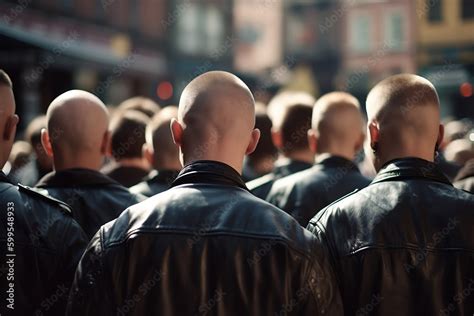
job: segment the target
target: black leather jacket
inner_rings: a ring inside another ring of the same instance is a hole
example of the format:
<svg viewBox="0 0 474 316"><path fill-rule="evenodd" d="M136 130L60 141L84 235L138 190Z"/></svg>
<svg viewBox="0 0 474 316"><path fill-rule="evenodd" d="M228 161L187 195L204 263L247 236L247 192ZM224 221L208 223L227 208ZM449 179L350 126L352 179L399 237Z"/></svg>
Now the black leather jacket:
<svg viewBox="0 0 474 316"><path fill-rule="evenodd" d="M194 315L198 314L227 315L340 315L342 306L333 275L319 245L319 241L284 212L250 194L236 171L225 164L207 161L197 161L185 167L175 181L172 188L128 209L116 220L103 226L93 239L79 265L68 305L68 315Z"/></svg>
<svg viewBox="0 0 474 316"><path fill-rule="evenodd" d="M337 156L326 156L317 160L316 164L311 168L277 180L273 185L271 190L266 199L270 203L284 210L294 217L302 226L306 227L312 217L319 211L326 206L345 195L357 189L361 189L369 184L370 180L362 175L356 165L351 161L345 158Z"/></svg>
<svg viewBox="0 0 474 316"><path fill-rule="evenodd" d="M474 196L453 187L434 163L415 158L396 159L386 164L369 186L336 202L317 214L308 227L316 236L325 241L338 277L346 315L445 315L473 315L474 308Z"/></svg>
<svg viewBox="0 0 474 316"><path fill-rule="evenodd" d="M171 170L153 170L148 176L145 180L129 189L133 193L143 194L145 196L150 197L154 195L162 192L170 188L171 184L178 175L179 171Z"/></svg>
<svg viewBox="0 0 474 316"><path fill-rule="evenodd" d="M1 211L0 240L2 253L0 267L0 315L64 315L66 302L76 267L87 244L87 238L78 224L73 220L69 207L63 203L45 196L26 187L13 185L4 174L0 172L0 199Z"/></svg>
<svg viewBox="0 0 474 316"><path fill-rule="evenodd" d="M133 186L139 183L148 175L149 171L139 167L133 166L124 166L116 162L112 162L102 167L101 172L110 178L122 185L128 188Z"/></svg>
<svg viewBox="0 0 474 316"><path fill-rule="evenodd" d="M288 159L286 159L282 162L281 162L275 166L273 171L270 173L254 180L247 182L247 186L253 195L265 200L267 196L276 180L301 171L309 168L313 165L306 162Z"/></svg>
<svg viewBox="0 0 474 316"><path fill-rule="evenodd" d="M76 168L78 169L70 169L49 173L38 182L37 188L44 189L46 193L68 204L72 209L73 216L85 231L90 240L98 230L100 226L118 217L121 212L130 206L144 200L147 197L137 194L132 194L129 190L113 180L97 171L86 169Z"/></svg>

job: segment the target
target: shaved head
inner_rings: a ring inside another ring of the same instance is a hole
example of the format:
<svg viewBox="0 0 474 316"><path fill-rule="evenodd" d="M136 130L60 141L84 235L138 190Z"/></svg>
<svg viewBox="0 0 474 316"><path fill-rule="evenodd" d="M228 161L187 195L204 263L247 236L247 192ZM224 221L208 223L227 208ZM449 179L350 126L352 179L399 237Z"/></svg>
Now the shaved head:
<svg viewBox="0 0 474 316"><path fill-rule="evenodd" d="M47 125L49 140L53 154L56 168L57 159L67 160L71 159L75 160L87 157L100 157L104 154L103 150L104 140L107 131L109 119L106 107L99 98L88 92L80 90L71 90L60 95L51 103L47 111Z"/></svg>
<svg viewBox="0 0 474 316"><path fill-rule="evenodd" d="M369 93L366 104L369 124L369 128L376 128L377 134L371 141L371 145L376 151L380 150L382 155L394 156L401 156L396 158L407 156L418 157L429 160L433 160L433 155L440 133L440 105L438 96L433 84L423 77L411 74L401 74L387 78L376 85Z"/></svg>
<svg viewBox="0 0 474 316"><path fill-rule="evenodd" d="M242 80L230 73L221 71L211 71L199 76L190 82L183 91L179 103L178 120L183 130L179 143L184 160L197 160L201 159L222 160L238 168L242 162L238 163L237 160L242 160L247 150L255 125L255 110L254 99L249 89ZM175 128L173 134L176 142Z"/></svg>
<svg viewBox="0 0 474 316"><path fill-rule="evenodd" d="M344 92L331 92L320 97L315 104L313 109L312 124L312 130L317 139L316 153L329 153L342 155L350 159L353 159L354 154L359 150L364 138L363 131L363 127L364 123L358 100L353 96Z"/></svg>
<svg viewBox="0 0 474 316"><path fill-rule="evenodd" d="M178 107L174 106L167 106L154 116L146 128L146 142L148 147L152 149L153 153L152 165L156 170L167 169L179 169L179 154L177 146L174 144L170 128L171 120L178 117Z"/></svg>
<svg viewBox="0 0 474 316"><path fill-rule="evenodd" d="M0 164L2 168L9 157L13 144L16 132L16 127L18 123L19 119L15 112L16 106L12 88L12 83L8 75L0 68L0 140Z"/></svg>

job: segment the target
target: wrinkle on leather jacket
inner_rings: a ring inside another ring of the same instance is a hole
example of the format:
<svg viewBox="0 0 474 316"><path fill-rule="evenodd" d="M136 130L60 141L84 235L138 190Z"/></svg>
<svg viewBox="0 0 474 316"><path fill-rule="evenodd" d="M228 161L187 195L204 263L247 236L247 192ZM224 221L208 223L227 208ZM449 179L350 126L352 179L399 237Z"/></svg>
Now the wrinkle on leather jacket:
<svg viewBox="0 0 474 316"><path fill-rule="evenodd" d="M120 213L128 207L146 199L145 196L138 194L132 194L129 190L110 178L95 170L78 168L57 171L53 171L42 178L35 187L44 190L49 195L68 204L72 209L72 213L75 220L79 223L86 233L90 240L98 230L100 226L118 217Z"/></svg>
<svg viewBox="0 0 474 316"><path fill-rule="evenodd" d="M375 315L472 315L474 307L474 196L454 187L434 163L417 158L395 159L384 166L369 186L338 201L324 209L311 220L308 229L325 242L338 278L346 315L357 315L371 313Z"/></svg>
<svg viewBox="0 0 474 316"><path fill-rule="evenodd" d="M68 315L194 315L198 314L223 315L341 315L342 307L333 274L319 245L319 241L284 212L250 194L235 169L221 163L210 161L198 161L190 164L182 170L170 189L128 209L116 220L103 226L92 240L78 267L68 306Z"/></svg>
<svg viewBox="0 0 474 316"><path fill-rule="evenodd" d="M366 187L371 181L362 175L356 165L351 161L342 157L325 155L316 161L315 165L311 168L277 180L273 185L266 199L270 203L282 209L293 217L304 227L306 227L310 219L314 217L316 213L326 206L345 195L352 192L356 189L360 189Z"/></svg>
<svg viewBox="0 0 474 316"><path fill-rule="evenodd" d="M1 207L0 232L1 253L0 274L0 315L64 315L69 291L77 264L87 245L88 239L80 227L73 219L69 207L62 202L43 195L27 187L13 185L4 174L0 171L0 203Z"/></svg>

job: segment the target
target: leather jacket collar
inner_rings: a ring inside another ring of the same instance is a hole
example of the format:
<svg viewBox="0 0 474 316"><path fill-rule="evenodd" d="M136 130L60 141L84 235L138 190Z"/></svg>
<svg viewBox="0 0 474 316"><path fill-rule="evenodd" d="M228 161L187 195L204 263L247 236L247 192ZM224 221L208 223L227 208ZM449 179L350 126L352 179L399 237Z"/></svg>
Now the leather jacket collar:
<svg viewBox="0 0 474 316"><path fill-rule="evenodd" d="M419 158L410 157L408 158L401 158L390 161L385 164L372 182L372 184L385 181L395 181L416 178L439 182L452 185L446 176L441 172L436 164Z"/></svg>
<svg viewBox="0 0 474 316"><path fill-rule="evenodd" d="M339 156L322 155L316 159L316 165L320 165L327 168L346 168L350 170L357 171L359 171L358 167L356 166L354 162L351 161L346 158Z"/></svg>
<svg viewBox="0 0 474 316"><path fill-rule="evenodd" d="M98 171L89 169L79 168L74 168L58 171L53 171L49 173L39 180L36 187L46 188L44 187L59 187L82 186L107 185L115 184L116 185L120 185L119 183L110 178L103 174Z"/></svg>
<svg viewBox="0 0 474 316"><path fill-rule="evenodd" d="M243 189L248 190L239 173L227 164L221 162L208 160L202 160L198 161L195 161L185 166L178 175L171 185L173 187L184 184L199 183L203 183L222 184L226 185L237 186Z"/></svg>
<svg viewBox="0 0 474 316"><path fill-rule="evenodd" d="M5 175L3 171L0 171L0 182L4 182L12 184L11 180Z"/></svg>

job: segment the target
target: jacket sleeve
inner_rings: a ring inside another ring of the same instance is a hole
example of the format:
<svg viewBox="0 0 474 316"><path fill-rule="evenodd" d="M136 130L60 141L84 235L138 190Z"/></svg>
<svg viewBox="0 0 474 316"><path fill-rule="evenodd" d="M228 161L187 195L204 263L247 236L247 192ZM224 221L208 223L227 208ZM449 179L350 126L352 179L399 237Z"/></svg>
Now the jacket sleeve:
<svg viewBox="0 0 474 316"><path fill-rule="evenodd" d="M315 296L315 300L317 301L319 310L321 314L332 315L343 315L343 304L338 279L337 270L334 264L334 260L324 235L324 232L313 222L309 222L307 229L311 231L315 237L315 245L313 249L314 259L313 269L311 270L310 283L312 286L312 292Z"/></svg>
<svg viewBox="0 0 474 316"><path fill-rule="evenodd" d="M313 263L309 273L306 279L306 287L309 295L305 315L309 315L310 310L312 315L344 315L344 310L337 280L334 270L329 261L329 256L320 242L316 242L313 248Z"/></svg>
<svg viewBox="0 0 474 316"><path fill-rule="evenodd" d="M100 238L102 230L100 229L92 239L80 261L76 271L74 279L69 296L66 315L113 315L113 306L108 302L107 297L108 289L112 285L106 286L104 281L105 275L103 260L104 255Z"/></svg>

